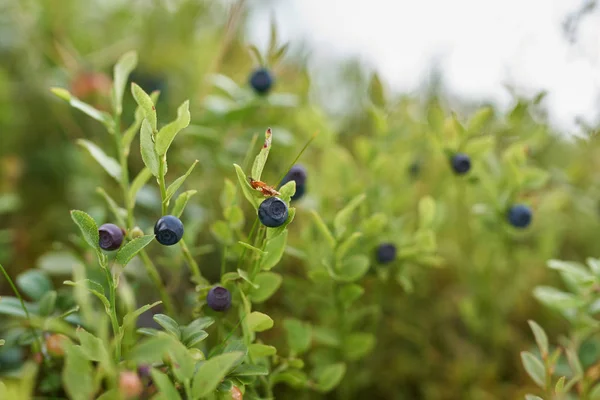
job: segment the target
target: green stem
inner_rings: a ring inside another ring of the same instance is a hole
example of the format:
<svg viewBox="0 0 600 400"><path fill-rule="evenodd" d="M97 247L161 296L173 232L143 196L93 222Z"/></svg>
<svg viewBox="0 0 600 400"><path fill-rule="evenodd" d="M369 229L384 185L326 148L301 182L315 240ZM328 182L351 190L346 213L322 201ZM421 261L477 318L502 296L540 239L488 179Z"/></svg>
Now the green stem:
<svg viewBox="0 0 600 400"><path fill-rule="evenodd" d="M226 271L226 264L227 250L227 246L223 246L223 251L221 263L221 269L220 274L222 278Z"/></svg>
<svg viewBox="0 0 600 400"><path fill-rule="evenodd" d="M4 267L0 263L0 268L2 272L12 289L16 296L19 300L24 311L29 325L31 329L32 333L36 340L37 344L39 346L39 350L43 355L42 346L41 338L37 335L33 326L32 320L28 310L25 305L25 303L19 291ZM46 360L46 357L43 358Z"/></svg>
<svg viewBox="0 0 600 400"><path fill-rule="evenodd" d="M121 358L121 347L119 331L120 330L117 316L116 307L116 288L113 276L108 265L104 264L102 267L106 273L106 277L109 287L109 296L110 310L109 314L111 321L112 328L115 339L115 359L118 364Z"/></svg>
<svg viewBox="0 0 600 400"><path fill-rule="evenodd" d="M148 274L159 292L161 299L166 311L170 315L174 315L174 309L169 295L165 287L162 283L160 275L156 267L144 249L139 254Z"/></svg>
<svg viewBox="0 0 600 400"><path fill-rule="evenodd" d="M188 263L194 277L199 284L201 283L208 282L204 278L201 273L198 265L191 254L191 253L184 240L181 238L180 244L185 258Z"/></svg>
<svg viewBox="0 0 600 400"><path fill-rule="evenodd" d="M161 197L161 209L162 215L167 215L167 203L166 199L167 195L166 193L165 172L165 162L166 154L160 158L159 163L159 171L158 175L159 175L157 179L160 191Z"/></svg>
<svg viewBox="0 0 600 400"><path fill-rule="evenodd" d="M248 236L248 242L251 243L253 239L253 236L258 226L259 221L258 218L256 218L250 232ZM244 258L246 254L246 248L245 246L240 257L238 261L237 269L241 269Z"/></svg>

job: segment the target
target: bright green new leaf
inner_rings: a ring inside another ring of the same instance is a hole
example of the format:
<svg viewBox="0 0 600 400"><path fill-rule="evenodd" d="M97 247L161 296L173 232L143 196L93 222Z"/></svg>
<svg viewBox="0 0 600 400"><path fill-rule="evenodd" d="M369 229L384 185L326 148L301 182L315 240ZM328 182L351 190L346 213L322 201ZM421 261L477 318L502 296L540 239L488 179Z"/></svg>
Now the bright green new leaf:
<svg viewBox="0 0 600 400"><path fill-rule="evenodd" d="M163 200L168 203L172 197L176 192L182 185L187 178L191 173L198 162L198 160L195 160L194 162L184 175L178 178L170 185L169 186L166 191L166 198Z"/></svg>
<svg viewBox="0 0 600 400"><path fill-rule="evenodd" d="M354 302L364 294L364 288L357 284L348 284L341 287L339 293L339 297L340 301L344 306L346 308L350 307Z"/></svg>
<svg viewBox="0 0 600 400"><path fill-rule="evenodd" d="M249 277L247 272L243 270L238 268L237 271L238 275L244 280L250 284L252 288L256 289L258 287Z"/></svg>
<svg viewBox="0 0 600 400"><path fill-rule="evenodd" d="M165 374L154 368L151 370L151 374L153 382L156 385L163 400L180 400L181 398L178 391L175 387L170 378Z"/></svg>
<svg viewBox="0 0 600 400"><path fill-rule="evenodd" d="M77 400L88 400L92 398L96 390L96 386L93 377L93 369L91 363L87 358L80 346L76 346L72 344L67 344L65 352L65 364L62 373L62 378L63 386L70 399Z"/></svg>
<svg viewBox="0 0 600 400"><path fill-rule="evenodd" d="M121 179L121 167L118 162L118 161L113 158L106 155L103 150L90 141L83 139L78 139L77 144L87 149L90 154L105 170L112 177L119 182Z"/></svg>
<svg viewBox="0 0 600 400"><path fill-rule="evenodd" d="M276 354L277 350L275 347L267 345L255 343L252 343L248 348L249 353L252 357L256 359L256 358L272 356Z"/></svg>
<svg viewBox="0 0 600 400"><path fill-rule="evenodd" d="M51 88L52 93L66 101L73 107L81 111L92 118L104 124L111 133L113 130L113 124L112 117L107 113L103 111L98 110L92 106L84 102L73 96L70 92L65 89L61 88Z"/></svg>
<svg viewBox="0 0 600 400"><path fill-rule="evenodd" d="M265 314L260 312L254 311L247 317L247 322L248 328L252 331L257 332L261 332L272 328L274 324L272 318Z"/></svg>
<svg viewBox="0 0 600 400"><path fill-rule="evenodd" d="M249 295L253 303L259 304L269 299L278 290L281 285L283 280L282 276L276 273L270 272L262 272L257 275L255 279L255 283L258 287L250 290Z"/></svg>
<svg viewBox="0 0 600 400"><path fill-rule="evenodd" d="M121 56L117 63L115 64L113 73L114 79L112 93L112 102L115 113L120 116L122 113L122 101L128 77L137 65L138 59L137 53L134 51L129 51Z"/></svg>
<svg viewBox="0 0 600 400"><path fill-rule="evenodd" d="M82 233L85 240L90 246L96 250L99 250L99 236L98 227L96 223L92 217L86 213L82 211L78 210L71 210L71 216L73 220L77 225Z"/></svg>
<svg viewBox="0 0 600 400"><path fill-rule="evenodd" d="M289 205L290 202L296 191L296 183L293 179L282 186L279 190L280 194L281 192L280 198Z"/></svg>
<svg viewBox="0 0 600 400"><path fill-rule="evenodd" d="M342 262L337 273L341 281L352 282L362 278L365 275L369 268L369 258L364 255L357 255L350 257L343 262Z"/></svg>
<svg viewBox="0 0 600 400"><path fill-rule="evenodd" d="M196 398L200 398L208 395L212 393L223 379L230 371L233 366L244 356L244 352L230 352L213 357L200 365L194 377L192 385L192 395Z"/></svg>
<svg viewBox="0 0 600 400"><path fill-rule="evenodd" d="M521 356L522 362L526 371L533 380L539 387L544 388L545 386L545 368L542 362L532 354L528 352L521 352Z"/></svg>
<svg viewBox="0 0 600 400"><path fill-rule="evenodd" d="M179 218L182 215L185 208L190 198L198 192L195 190L189 190L180 194L177 198L173 207L172 211L172 215L173 215Z"/></svg>
<svg viewBox="0 0 600 400"><path fill-rule="evenodd" d="M154 148L154 143L152 137L153 133L151 125L146 118L142 123L141 127L140 138L140 147L142 159L145 165L151 172L157 178L159 174L159 159L157 154Z"/></svg>
<svg viewBox="0 0 600 400"><path fill-rule="evenodd" d="M131 88L133 97L142 110L145 118L149 123L151 133L153 134L157 129L157 120L156 109L153 102L151 97L138 85L132 82Z"/></svg>
<svg viewBox="0 0 600 400"><path fill-rule="evenodd" d="M345 338L343 346L344 353L348 360L357 360L362 358L372 351L375 345L376 340L374 335L369 333L352 333Z"/></svg>
<svg viewBox="0 0 600 400"><path fill-rule="evenodd" d="M287 229L283 233L268 240L265 247L266 254L264 254L261 260L261 269L266 271L270 270L278 264L282 257L284 252L288 234Z"/></svg>
<svg viewBox="0 0 600 400"><path fill-rule="evenodd" d="M116 256L116 261L121 265L125 266L144 248L155 239L155 235L144 235L146 236L139 237L132 240L120 248Z"/></svg>
<svg viewBox="0 0 600 400"><path fill-rule="evenodd" d="M312 340L312 327L309 323L301 321L297 319L289 318L285 318L283 324L287 334L287 342L290 349L294 355L299 355L307 351L310 347Z"/></svg>
<svg viewBox="0 0 600 400"><path fill-rule="evenodd" d="M52 283L44 271L32 269L19 274L16 279L16 284L21 290L23 292L33 300L40 300L47 292L51 291L53 287Z"/></svg>
<svg viewBox="0 0 600 400"><path fill-rule="evenodd" d="M122 141L122 147L125 155L128 156L130 152L131 143L137 134L140 130L142 122L145 118L142 108L138 106L135 112L135 117L134 121L123 133L121 143ZM156 104L160 93L159 91L154 91L150 96L153 103Z"/></svg>
<svg viewBox="0 0 600 400"><path fill-rule="evenodd" d="M247 243L240 241L238 241L238 244L260 255L264 255L268 253Z"/></svg>
<svg viewBox="0 0 600 400"><path fill-rule="evenodd" d="M435 200L431 196L427 196L420 199L418 207L419 209L419 227L422 229L427 229L431 228L435 218L436 208Z"/></svg>
<svg viewBox="0 0 600 400"><path fill-rule="evenodd" d="M256 190L251 187L247 177L242 169L238 164L234 164L234 169L235 167L237 177L243 193L247 200L252 204L256 210L264 197L260 192Z"/></svg>
<svg viewBox="0 0 600 400"><path fill-rule="evenodd" d="M328 392L332 390L340 383L344 376L346 372L346 363L337 363L328 366L320 370L317 379L317 383L316 387L318 391L324 392Z"/></svg>
<svg viewBox="0 0 600 400"><path fill-rule="evenodd" d="M352 200L341 210L336 214L334 221L334 226L336 237L338 240L344 235L347 229L348 224L357 207L366 199L366 194L363 193L356 197Z"/></svg>
<svg viewBox="0 0 600 400"><path fill-rule="evenodd" d="M181 337L181 331L177 322L170 317L164 314L157 314L153 316L153 319L169 333L178 339L182 338Z"/></svg>
<svg viewBox="0 0 600 400"><path fill-rule="evenodd" d="M188 126L191 118L189 110L189 100L181 104L177 111L177 118L172 122L162 127L156 136L155 150L159 156L163 156L167 151L175 137L180 131Z"/></svg>
<svg viewBox="0 0 600 400"><path fill-rule="evenodd" d="M262 175L263 170L268 158L272 143L272 133L271 128L268 128L265 133L265 140L263 145L259 153L256 157L252 169L252 178L256 180L260 180Z"/></svg>

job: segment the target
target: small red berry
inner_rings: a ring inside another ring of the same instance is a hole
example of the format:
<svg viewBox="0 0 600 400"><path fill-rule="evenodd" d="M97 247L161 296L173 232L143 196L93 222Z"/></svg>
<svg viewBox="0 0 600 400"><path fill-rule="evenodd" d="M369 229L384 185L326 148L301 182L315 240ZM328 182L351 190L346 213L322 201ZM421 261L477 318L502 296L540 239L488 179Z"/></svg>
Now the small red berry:
<svg viewBox="0 0 600 400"><path fill-rule="evenodd" d="M129 371L124 371L120 373L119 380L119 390L122 395L127 399L131 399L136 398L142 394L143 390L143 385L140 378L135 372Z"/></svg>
<svg viewBox="0 0 600 400"><path fill-rule="evenodd" d="M237 386L233 386L231 390L231 400L243 400L243 395L241 391Z"/></svg>
<svg viewBox="0 0 600 400"><path fill-rule="evenodd" d="M60 357L64 356L65 346L65 342L69 340L68 337L62 334L52 334L47 337L45 343L48 353L52 356L56 357Z"/></svg>

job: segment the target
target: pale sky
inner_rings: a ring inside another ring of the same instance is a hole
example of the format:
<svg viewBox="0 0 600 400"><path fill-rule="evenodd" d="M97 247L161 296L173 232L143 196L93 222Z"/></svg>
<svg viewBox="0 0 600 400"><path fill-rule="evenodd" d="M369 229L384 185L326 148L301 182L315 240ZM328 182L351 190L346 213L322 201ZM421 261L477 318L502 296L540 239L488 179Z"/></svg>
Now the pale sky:
<svg viewBox="0 0 600 400"><path fill-rule="evenodd" d="M600 11L588 14L579 26L578 42L570 45L562 32L562 25L567 15L579 9L584 0L273 0L264 8L266 12L275 10L281 35L292 42L304 40L314 47L315 61L355 55L374 67L397 92L414 92L429 72L432 60L440 60L446 87L456 94L476 100L493 100L503 107L510 105L511 97L503 85L508 83L520 89L523 94L532 94L543 89L550 92L545 101L552 122L565 131L576 130L574 119L578 116L591 123L600 121ZM261 12L254 16L251 39L264 44L268 35L267 14Z"/></svg>

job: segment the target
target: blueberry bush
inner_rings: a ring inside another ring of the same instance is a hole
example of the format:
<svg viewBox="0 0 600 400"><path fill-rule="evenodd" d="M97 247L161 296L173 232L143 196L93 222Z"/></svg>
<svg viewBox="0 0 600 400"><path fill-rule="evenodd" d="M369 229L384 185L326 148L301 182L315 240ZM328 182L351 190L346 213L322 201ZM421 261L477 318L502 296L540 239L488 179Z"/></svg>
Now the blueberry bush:
<svg viewBox="0 0 600 400"><path fill-rule="evenodd" d="M120 2L62 0L60 6L39 0L1 4L0 127L0 289L0 399L391 399L600 399L600 344L597 318L600 268L594 234L599 224L598 129L583 125L584 137L569 137L550 128L544 113L544 92L530 99L514 95L514 106L505 113L490 105L450 100L435 86L418 96L392 96L379 76L353 61L341 63L334 79L310 71L310 57L279 39L275 24L263 23L270 34L268 46L261 50L244 38L248 7L243 0L228 7L217 2L192 1ZM342 113L330 106L331 94L344 105Z"/></svg>

